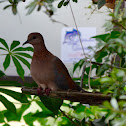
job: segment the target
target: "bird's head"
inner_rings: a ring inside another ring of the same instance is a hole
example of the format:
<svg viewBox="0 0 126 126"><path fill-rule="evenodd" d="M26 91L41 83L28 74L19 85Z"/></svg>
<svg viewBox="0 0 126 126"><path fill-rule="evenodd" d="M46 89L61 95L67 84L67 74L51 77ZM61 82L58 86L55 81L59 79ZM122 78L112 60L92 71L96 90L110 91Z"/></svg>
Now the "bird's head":
<svg viewBox="0 0 126 126"><path fill-rule="evenodd" d="M28 36L28 37L27 41L23 43L23 45L28 44L28 43L34 46L36 45L40 45L44 44L44 40L41 34L39 33L30 33Z"/></svg>

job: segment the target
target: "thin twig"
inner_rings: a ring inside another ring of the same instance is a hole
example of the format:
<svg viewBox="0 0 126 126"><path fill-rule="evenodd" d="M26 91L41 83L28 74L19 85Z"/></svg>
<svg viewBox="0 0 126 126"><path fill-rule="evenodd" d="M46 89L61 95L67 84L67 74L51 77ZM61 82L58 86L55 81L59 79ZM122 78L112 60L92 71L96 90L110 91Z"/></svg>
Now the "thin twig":
<svg viewBox="0 0 126 126"><path fill-rule="evenodd" d="M75 18L72 8L70 2L69 3L69 4L72 15L75 25L75 27L76 27L79 38L80 42L83 52L83 53L85 57L85 63L87 62L87 57L85 52L84 49L81 39L78 28ZM81 89L82 88L84 76L86 65L87 64L84 64L82 71L81 79L80 84Z"/></svg>
<svg viewBox="0 0 126 126"><path fill-rule="evenodd" d="M51 17L50 18L52 22L61 24L65 26L66 27L70 27L68 25L62 22L56 20Z"/></svg>
<svg viewBox="0 0 126 126"><path fill-rule="evenodd" d="M65 112L60 109L59 109L65 117L67 117L74 125L78 126L80 126L71 119L73 118L71 118L65 114Z"/></svg>
<svg viewBox="0 0 126 126"><path fill-rule="evenodd" d="M91 59L90 60L90 68L88 78L88 84L90 91L92 89L90 83L91 72L92 68Z"/></svg>

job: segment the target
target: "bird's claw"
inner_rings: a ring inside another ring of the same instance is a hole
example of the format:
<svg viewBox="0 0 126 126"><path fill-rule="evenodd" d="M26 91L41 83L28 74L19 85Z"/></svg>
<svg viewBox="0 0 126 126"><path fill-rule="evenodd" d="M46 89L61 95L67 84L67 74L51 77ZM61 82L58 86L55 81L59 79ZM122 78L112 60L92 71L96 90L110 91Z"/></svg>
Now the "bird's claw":
<svg viewBox="0 0 126 126"><path fill-rule="evenodd" d="M51 89L50 88L47 88L45 89L45 93L48 97L51 91Z"/></svg>
<svg viewBox="0 0 126 126"><path fill-rule="evenodd" d="M40 87L38 88L37 89L37 94L39 95L43 95L42 90L42 88Z"/></svg>

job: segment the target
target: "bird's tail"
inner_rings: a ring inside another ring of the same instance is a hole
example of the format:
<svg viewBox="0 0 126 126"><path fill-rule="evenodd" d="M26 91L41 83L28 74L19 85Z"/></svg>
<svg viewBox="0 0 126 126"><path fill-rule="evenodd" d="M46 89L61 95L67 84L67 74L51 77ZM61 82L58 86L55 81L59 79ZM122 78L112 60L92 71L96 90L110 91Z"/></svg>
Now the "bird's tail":
<svg viewBox="0 0 126 126"><path fill-rule="evenodd" d="M76 88L78 91L85 91L76 83L75 82Z"/></svg>

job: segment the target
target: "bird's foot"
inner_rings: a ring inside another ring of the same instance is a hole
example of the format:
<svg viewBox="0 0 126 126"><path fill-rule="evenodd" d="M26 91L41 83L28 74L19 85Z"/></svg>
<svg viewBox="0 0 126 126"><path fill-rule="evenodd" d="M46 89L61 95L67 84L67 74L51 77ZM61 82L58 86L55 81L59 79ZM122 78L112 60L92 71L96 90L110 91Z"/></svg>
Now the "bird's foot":
<svg viewBox="0 0 126 126"><path fill-rule="evenodd" d="M48 97L51 91L51 89L50 88L47 88L45 89L45 93Z"/></svg>
<svg viewBox="0 0 126 126"><path fill-rule="evenodd" d="M39 95L43 95L42 90L44 90L40 87L38 87L37 90L37 94Z"/></svg>

